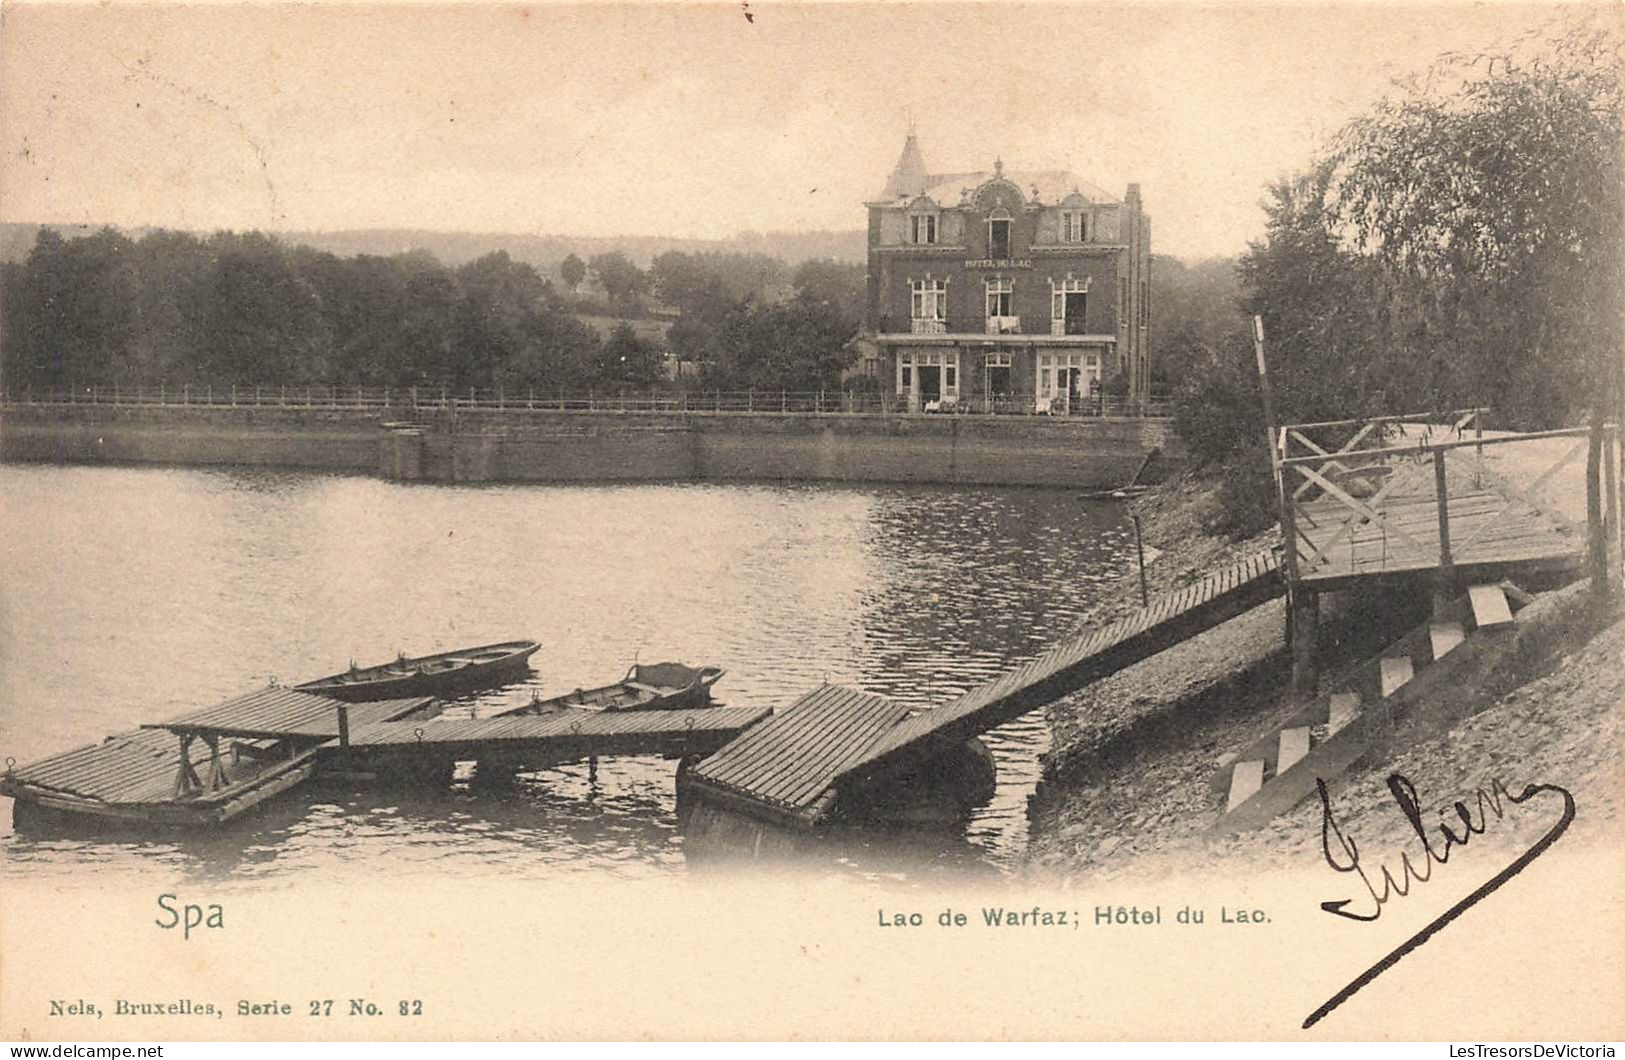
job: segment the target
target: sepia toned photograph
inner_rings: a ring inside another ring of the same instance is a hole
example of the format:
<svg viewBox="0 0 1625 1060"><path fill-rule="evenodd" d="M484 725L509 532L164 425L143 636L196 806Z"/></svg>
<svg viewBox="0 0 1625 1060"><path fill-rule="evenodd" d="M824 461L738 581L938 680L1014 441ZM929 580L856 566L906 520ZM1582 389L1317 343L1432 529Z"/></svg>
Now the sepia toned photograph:
<svg viewBox="0 0 1625 1060"><path fill-rule="evenodd" d="M1624 1036L1625 606L1620 523L1625 403L1625 20L1615 4L753 3L86 4L15 0L0 7L0 1029L7 1041L1026 1040L1601 1042Z"/></svg>

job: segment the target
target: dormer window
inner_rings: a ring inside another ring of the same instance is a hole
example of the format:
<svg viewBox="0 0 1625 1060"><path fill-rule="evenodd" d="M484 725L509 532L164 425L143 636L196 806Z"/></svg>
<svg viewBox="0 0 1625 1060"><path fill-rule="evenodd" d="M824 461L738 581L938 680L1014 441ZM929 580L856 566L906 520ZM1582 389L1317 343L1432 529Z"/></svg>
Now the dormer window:
<svg viewBox="0 0 1625 1060"><path fill-rule="evenodd" d="M1005 260L1010 258L1010 231L1011 221L1007 219L989 219L988 224L989 237L988 244L989 250L988 257L995 260Z"/></svg>
<svg viewBox="0 0 1625 1060"><path fill-rule="evenodd" d="M919 213L910 215L910 242L917 245L935 245L938 241L938 216L933 213Z"/></svg>
<svg viewBox="0 0 1625 1060"><path fill-rule="evenodd" d="M1081 243L1088 241L1088 215L1082 211L1062 211L1061 216L1060 234L1062 243Z"/></svg>

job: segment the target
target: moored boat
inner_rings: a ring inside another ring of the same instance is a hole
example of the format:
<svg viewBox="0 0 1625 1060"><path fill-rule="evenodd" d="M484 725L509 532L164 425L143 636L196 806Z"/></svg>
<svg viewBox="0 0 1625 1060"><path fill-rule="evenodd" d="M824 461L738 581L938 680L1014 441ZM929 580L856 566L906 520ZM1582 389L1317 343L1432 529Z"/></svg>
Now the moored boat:
<svg viewBox="0 0 1625 1060"><path fill-rule="evenodd" d="M354 702L422 695L440 695L493 683L527 669L530 656L540 648L536 641L520 640L479 646L413 658L402 656L393 662L367 667L352 666L349 670L294 686L297 690Z"/></svg>
<svg viewBox="0 0 1625 1060"><path fill-rule="evenodd" d="M497 716L521 714L544 714L559 710L625 711L672 710L709 705L711 688L726 672L715 666L691 667L675 661L647 665L634 664L622 680L612 684L592 689L577 689L567 694L547 699L534 699L523 706L502 712Z"/></svg>

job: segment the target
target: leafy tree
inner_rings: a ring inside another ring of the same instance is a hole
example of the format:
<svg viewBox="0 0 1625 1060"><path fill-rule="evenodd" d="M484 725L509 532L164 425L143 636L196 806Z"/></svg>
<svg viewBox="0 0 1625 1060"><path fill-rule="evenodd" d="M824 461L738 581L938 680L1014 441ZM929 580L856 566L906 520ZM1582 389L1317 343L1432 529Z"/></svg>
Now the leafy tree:
<svg viewBox="0 0 1625 1060"><path fill-rule="evenodd" d="M585 277L587 269L585 263L572 251L563 261L560 266L560 276L568 286L573 295Z"/></svg>
<svg viewBox="0 0 1625 1060"><path fill-rule="evenodd" d="M786 303L761 307L747 301L738 304L719 326L715 343L716 354L705 375L707 385L772 389L806 390L839 388L841 372L852 364L857 354L851 342L855 331L850 320L828 305L801 297Z"/></svg>
<svg viewBox="0 0 1625 1060"><path fill-rule="evenodd" d="M289 254L279 242L261 233L223 233L214 234L204 245L213 260L210 341L202 366L210 379L225 383L308 383L327 379L330 370L331 338L316 288L294 268Z"/></svg>
<svg viewBox="0 0 1625 1060"><path fill-rule="evenodd" d="M1563 422L1588 395L1616 401L1621 338L1620 290L1625 290L1625 234L1622 224L1622 50L1616 32L1575 25L1546 40L1530 38L1497 55L1446 55L1430 73L1346 128L1336 144L1337 206L1359 249L1388 269L1395 280L1397 337L1413 358L1437 363L1430 397L1443 403L1492 403L1526 426Z"/></svg>
<svg viewBox="0 0 1625 1060"><path fill-rule="evenodd" d="M621 251L613 251L593 256L590 261L591 268L603 285L612 305L623 313L636 308L638 296L648 287L648 276Z"/></svg>
<svg viewBox="0 0 1625 1060"><path fill-rule="evenodd" d="M1154 383L1166 388L1184 378L1191 363L1202 360L1202 351L1220 341L1221 336L1239 329L1245 324L1238 305L1241 294L1238 260L1233 257L1214 258L1188 265L1175 258L1154 254L1150 258L1151 301L1157 312L1151 317L1149 339L1154 355L1152 367Z"/></svg>
<svg viewBox="0 0 1625 1060"><path fill-rule="evenodd" d="M652 386L665 377L663 357L655 346L639 337L631 325L623 322L614 328L599 352L595 382L599 385L614 388L640 388Z"/></svg>

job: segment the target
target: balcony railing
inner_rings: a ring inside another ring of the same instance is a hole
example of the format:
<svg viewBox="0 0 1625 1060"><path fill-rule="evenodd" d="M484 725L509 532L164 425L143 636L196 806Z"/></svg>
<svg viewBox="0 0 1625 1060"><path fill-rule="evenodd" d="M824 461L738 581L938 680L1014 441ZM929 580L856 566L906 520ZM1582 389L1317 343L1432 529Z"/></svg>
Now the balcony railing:
<svg viewBox="0 0 1625 1060"><path fill-rule="evenodd" d="M911 333L915 335L942 335L947 333L946 320L914 318L911 322Z"/></svg>
<svg viewBox="0 0 1625 1060"><path fill-rule="evenodd" d="M988 316L986 320L986 334L1019 334L1021 330L1021 318L1017 316Z"/></svg>

